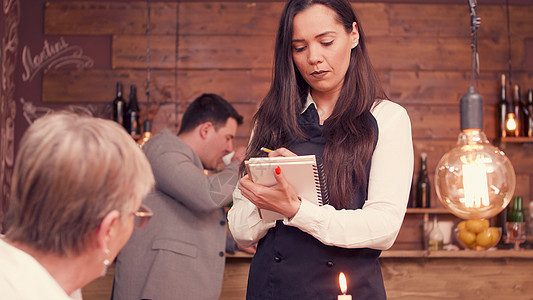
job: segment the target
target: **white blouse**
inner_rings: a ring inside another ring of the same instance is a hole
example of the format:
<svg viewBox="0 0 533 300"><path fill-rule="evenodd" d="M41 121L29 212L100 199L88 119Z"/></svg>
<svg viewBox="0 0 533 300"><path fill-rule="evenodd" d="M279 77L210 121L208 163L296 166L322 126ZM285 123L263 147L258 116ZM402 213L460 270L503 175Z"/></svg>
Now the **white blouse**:
<svg viewBox="0 0 533 300"><path fill-rule="evenodd" d="M337 210L331 205L318 206L303 199L296 215L292 219L284 218L284 225L294 226L318 239L324 244L347 248L369 248L381 250L386 250L392 246L400 230L405 213L409 196L413 171L413 150L410 120L406 110L398 104L384 99L370 111L377 121L379 131L377 144L372 157L368 188L368 198L361 209L347 209ZM255 205L241 195L240 189L236 188L233 194L233 205L228 214L228 221L230 230L237 242L246 247L255 244L267 233L268 229L275 226L275 222L266 222L262 220Z"/></svg>
<svg viewBox="0 0 533 300"><path fill-rule="evenodd" d="M0 298L8 300L31 300L35 299L50 300L66 300L81 299L81 295L80 290L76 290L70 298L59 284L55 280L41 264L30 255L23 251L9 244L3 240L3 236L0 235Z"/></svg>

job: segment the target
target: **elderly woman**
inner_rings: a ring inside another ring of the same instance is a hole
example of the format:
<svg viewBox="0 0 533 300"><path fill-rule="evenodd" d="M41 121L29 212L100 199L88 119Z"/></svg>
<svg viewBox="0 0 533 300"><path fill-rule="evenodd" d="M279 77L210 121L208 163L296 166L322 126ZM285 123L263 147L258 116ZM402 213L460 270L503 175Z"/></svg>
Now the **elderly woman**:
<svg viewBox="0 0 533 300"><path fill-rule="evenodd" d="M14 168L10 203L6 218L7 226L5 237L0 238L0 292L3 299L65 299L94 279L105 274L107 267L130 237L135 226L141 226L147 222L151 214L148 208L141 205L142 200L153 187L154 180L150 165L141 151L130 136L117 124L111 121L64 112L47 115L37 120L23 136Z"/></svg>

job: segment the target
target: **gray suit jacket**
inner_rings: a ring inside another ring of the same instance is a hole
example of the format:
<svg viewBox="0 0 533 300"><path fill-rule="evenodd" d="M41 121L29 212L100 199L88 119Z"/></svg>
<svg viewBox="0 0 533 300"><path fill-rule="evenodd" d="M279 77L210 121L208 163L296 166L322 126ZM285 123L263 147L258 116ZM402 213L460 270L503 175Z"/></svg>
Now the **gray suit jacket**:
<svg viewBox="0 0 533 300"><path fill-rule="evenodd" d="M156 189L144 200L145 204L153 210L154 215L144 230L136 230L129 241L119 254L117 258L113 296L115 300L150 299L218 299L221 289L225 260L226 220L223 208L232 200L231 195L238 181L238 162L233 162L216 175L206 176L203 172L203 167L199 158L191 148L168 130L164 130L148 141L143 148L151 164L156 181Z"/></svg>

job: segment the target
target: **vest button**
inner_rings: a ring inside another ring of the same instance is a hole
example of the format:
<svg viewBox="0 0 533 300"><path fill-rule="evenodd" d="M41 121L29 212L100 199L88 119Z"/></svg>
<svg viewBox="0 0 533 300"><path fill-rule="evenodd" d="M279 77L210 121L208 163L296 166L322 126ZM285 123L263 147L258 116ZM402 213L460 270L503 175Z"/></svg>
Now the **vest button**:
<svg viewBox="0 0 533 300"><path fill-rule="evenodd" d="M331 261L329 261L325 264L329 267L333 267L334 263Z"/></svg>
<svg viewBox="0 0 533 300"><path fill-rule="evenodd" d="M280 261L281 263L281 258L277 256L274 258L275 262L279 263Z"/></svg>
<svg viewBox="0 0 533 300"><path fill-rule="evenodd" d="M220 257L223 257L224 256L224 252L220 251L219 254Z"/></svg>
<svg viewBox="0 0 533 300"><path fill-rule="evenodd" d="M221 220L220 223L221 226L225 226L226 224L227 223L223 220Z"/></svg>

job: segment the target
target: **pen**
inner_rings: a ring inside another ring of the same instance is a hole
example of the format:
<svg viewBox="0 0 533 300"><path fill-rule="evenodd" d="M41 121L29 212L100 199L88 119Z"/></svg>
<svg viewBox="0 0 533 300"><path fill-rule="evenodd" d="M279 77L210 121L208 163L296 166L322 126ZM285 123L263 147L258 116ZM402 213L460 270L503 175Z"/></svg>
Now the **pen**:
<svg viewBox="0 0 533 300"><path fill-rule="evenodd" d="M260 150L265 152L268 153L272 152L273 150L263 147L261 147Z"/></svg>

